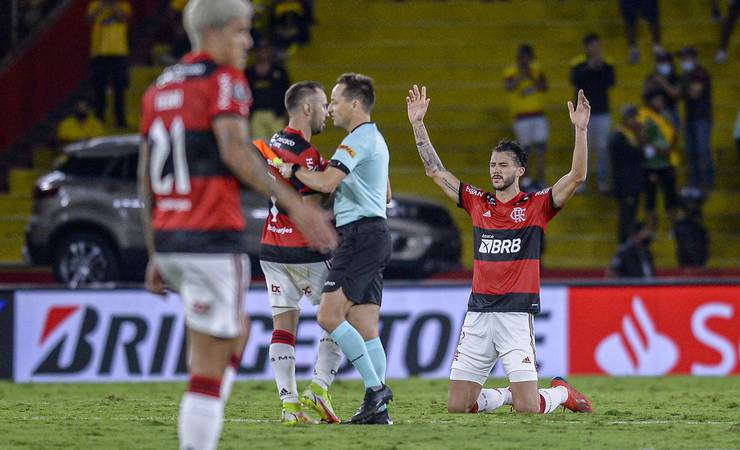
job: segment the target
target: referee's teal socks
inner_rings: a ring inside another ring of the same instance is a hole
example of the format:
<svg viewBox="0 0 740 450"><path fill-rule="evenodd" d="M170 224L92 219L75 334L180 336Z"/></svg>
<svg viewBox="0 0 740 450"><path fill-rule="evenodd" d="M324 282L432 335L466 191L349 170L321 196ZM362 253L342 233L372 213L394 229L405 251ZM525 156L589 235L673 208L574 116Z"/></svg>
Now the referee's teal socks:
<svg viewBox="0 0 740 450"><path fill-rule="evenodd" d="M387 365L385 352L381 341L379 337L367 341L364 341L371 361L377 375L381 382L385 383L386 365Z"/></svg>
<svg viewBox="0 0 740 450"><path fill-rule="evenodd" d="M378 387L382 384L376 371L365 343L362 337L352 325L345 320L331 333L331 337L340 347L344 353L361 375L366 388L374 388Z"/></svg>
<svg viewBox="0 0 740 450"><path fill-rule="evenodd" d="M381 382L385 383L385 378L387 363L386 354L380 338L378 337L364 342L365 344L371 361L376 373L378 376ZM387 409L386 405L382 405L379 409L379 411L383 411Z"/></svg>

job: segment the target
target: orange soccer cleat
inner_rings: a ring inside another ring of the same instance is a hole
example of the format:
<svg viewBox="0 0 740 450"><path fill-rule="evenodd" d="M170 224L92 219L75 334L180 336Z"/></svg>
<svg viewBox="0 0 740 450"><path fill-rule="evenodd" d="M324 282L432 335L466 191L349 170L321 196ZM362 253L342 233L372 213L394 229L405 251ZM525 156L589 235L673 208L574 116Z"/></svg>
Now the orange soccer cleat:
<svg viewBox="0 0 740 450"><path fill-rule="evenodd" d="M571 411L579 413L592 413L592 406L588 398L577 390L566 380L561 377L554 377L551 381L550 387L555 387L562 386L566 388L568 392L568 396L563 406Z"/></svg>

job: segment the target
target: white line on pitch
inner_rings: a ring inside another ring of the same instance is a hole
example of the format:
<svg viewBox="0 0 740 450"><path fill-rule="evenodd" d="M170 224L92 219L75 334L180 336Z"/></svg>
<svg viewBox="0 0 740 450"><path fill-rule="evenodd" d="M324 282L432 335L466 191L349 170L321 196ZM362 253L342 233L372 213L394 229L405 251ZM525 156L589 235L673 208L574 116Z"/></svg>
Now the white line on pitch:
<svg viewBox="0 0 740 450"><path fill-rule="evenodd" d="M177 416L140 416L102 417L58 416L23 416L15 418L20 420L39 421L58 421L62 420L73 421L112 421L135 422L155 421L166 422L177 422ZM673 424L678 425L733 425L738 422L726 421L662 420L615 420L601 423L608 425L669 425ZM251 423L255 424L268 423L278 423L277 419L231 418L225 418L224 421L234 423ZM398 423L417 424L452 424L463 425L461 422L449 420L402 420ZM490 419L488 423L505 425L510 424L519 424L522 422L517 421L513 421ZM582 425L590 423L585 421L554 421L551 423L562 424L573 424Z"/></svg>

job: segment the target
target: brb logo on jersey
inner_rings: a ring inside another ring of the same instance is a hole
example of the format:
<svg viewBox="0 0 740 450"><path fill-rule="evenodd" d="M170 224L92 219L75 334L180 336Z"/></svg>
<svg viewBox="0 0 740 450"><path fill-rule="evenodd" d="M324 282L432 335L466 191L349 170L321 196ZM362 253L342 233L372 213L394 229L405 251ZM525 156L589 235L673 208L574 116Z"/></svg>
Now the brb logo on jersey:
<svg viewBox="0 0 740 450"><path fill-rule="evenodd" d="M514 207L510 215L511 218L514 222L519 223L523 222L526 220L525 213L526 208L516 207Z"/></svg>
<svg viewBox="0 0 740 450"><path fill-rule="evenodd" d="M507 239L495 239L493 235L488 235L484 234L481 240L481 244L478 250L479 253L488 254L507 254L516 253L521 250L521 238Z"/></svg>

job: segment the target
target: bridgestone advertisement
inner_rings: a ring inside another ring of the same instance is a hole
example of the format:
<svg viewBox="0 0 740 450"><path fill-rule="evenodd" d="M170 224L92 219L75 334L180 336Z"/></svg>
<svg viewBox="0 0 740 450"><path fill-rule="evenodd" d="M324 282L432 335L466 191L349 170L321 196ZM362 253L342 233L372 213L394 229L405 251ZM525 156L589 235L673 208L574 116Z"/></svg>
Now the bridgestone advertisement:
<svg viewBox="0 0 740 450"><path fill-rule="evenodd" d="M82 382L158 381L185 379L187 356L181 300L174 294L165 299L140 291L18 291L16 295L14 367L13 377L16 382ZM391 288L385 289L380 326L380 334L388 356L388 378L425 377L447 377L465 313L469 287L438 288ZM565 323L566 288L552 288L543 290L543 312L536 319L538 355L543 376L566 371L565 330L560 324ZM268 354L272 329L271 314L265 289L253 289L246 294L245 306L252 319L251 337L240 368L241 379L273 379ZM296 341L296 370L300 379L311 377L321 330L316 321L314 307L305 301ZM355 378L359 375L345 361L338 376Z"/></svg>
<svg viewBox="0 0 740 450"><path fill-rule="evenodd" d="M542 311L535 319L537 358L540 376L583 374L658 376L668 374L725 375L740 373L740 286L547 287L541 290ZM140 290L72 291L28 290L0 293L0 377L22 382L113 382L185 380L187 367L187 351L181 300L174 294L163 299ZM465 313L469 287L395 287L385 289L379 331L388 356L388 379L413 377L447 378ZM270 310L265 289L255 288L246 293L245 308L252 317L251 337L240 368L240 379L273 379L268 353L272 328ZM296 369L299 378L310 378L321 332L316 322L316 309L305 301L296 341ZM338 377L357 378L355 370L345 360ZM495 366L492 376L503 376L502 367Z"/></svg>

